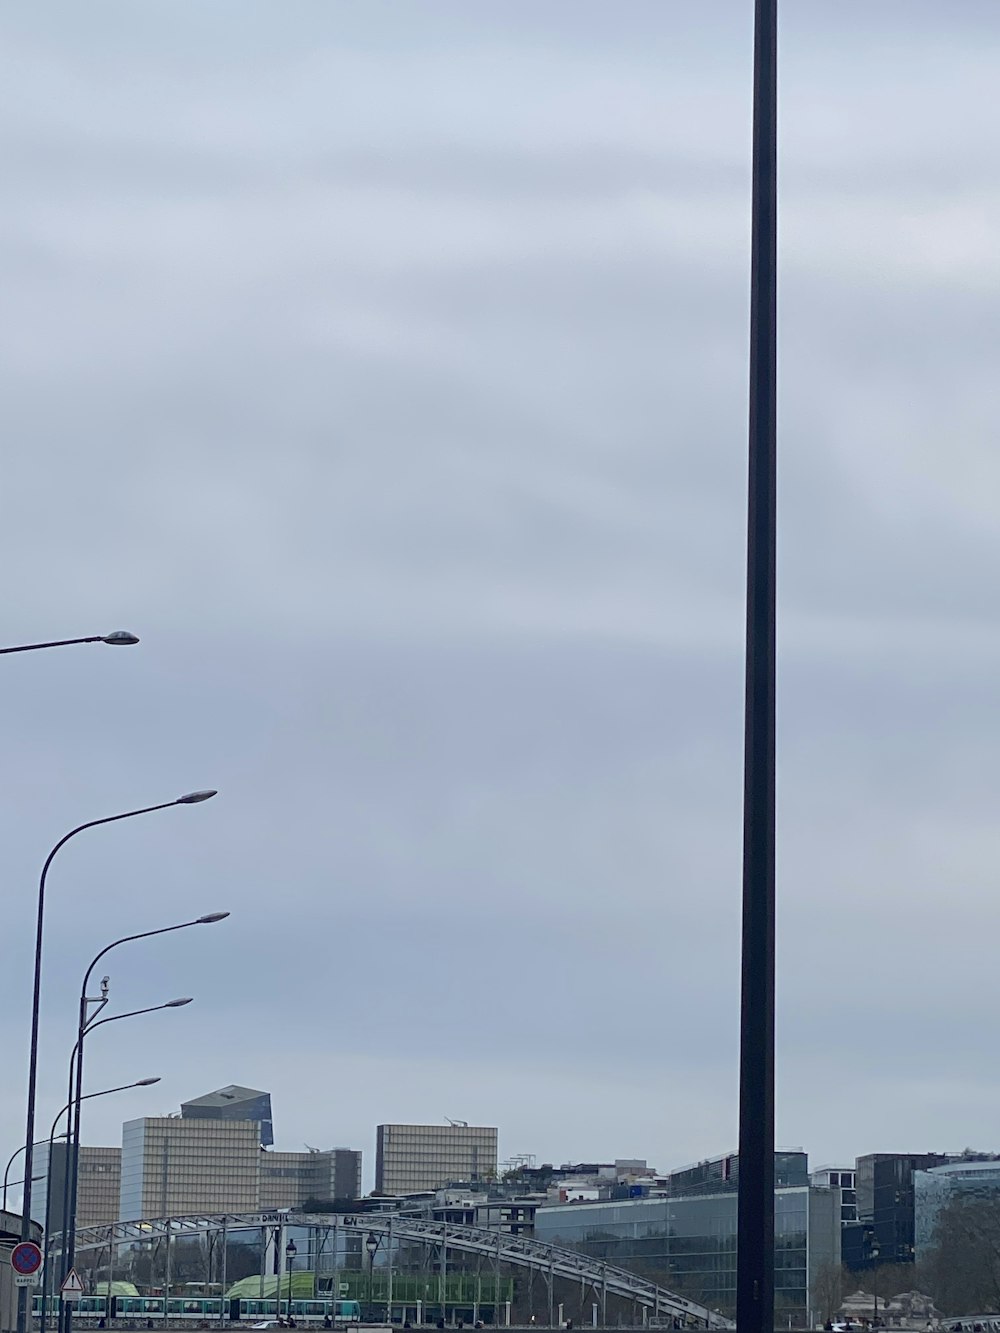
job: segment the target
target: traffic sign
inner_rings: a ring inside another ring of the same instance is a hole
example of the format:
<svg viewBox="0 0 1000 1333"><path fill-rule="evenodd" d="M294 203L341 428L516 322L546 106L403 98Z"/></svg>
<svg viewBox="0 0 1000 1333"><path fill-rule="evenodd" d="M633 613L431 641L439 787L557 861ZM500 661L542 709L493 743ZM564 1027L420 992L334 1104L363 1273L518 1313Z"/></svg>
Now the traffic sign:
<svg viewBox="0 0 1000 1333"><path fill-rule="evenodd" d="M60 1293L63 1299L70 1301L78 1300L84 1293L84 1286L74 1267L67 1274L60 1287Z"/></svg>
<svg viewBox="0 0 1000 1333"><path fill-rule="evenodd" d="M28 1277L37 1273L42 1263L42 1252L38 1245L30 1241L21 1241L11 1251L10 1263L16 1275Z"/></svg>

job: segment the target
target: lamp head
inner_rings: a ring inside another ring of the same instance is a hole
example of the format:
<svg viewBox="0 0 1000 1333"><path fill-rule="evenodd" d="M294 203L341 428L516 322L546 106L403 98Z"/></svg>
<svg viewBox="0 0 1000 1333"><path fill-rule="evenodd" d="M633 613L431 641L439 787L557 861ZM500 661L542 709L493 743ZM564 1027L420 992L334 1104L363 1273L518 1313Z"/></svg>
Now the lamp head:
<svg viewBox="0 0 1000 1333"><path fill-rule="evenodd" d="M175 804L192 804L201 803L210 799L219 793L215 789L206 789L188 793L176 799Z"/></svg>
<svg viewBox="0 0 1000 1333"><path fill-rule="evenodd" d="M188 1005L193 1001L193 997L180 997L165 1003L163 1007L166 1008L180 1007Z"/></svg>
<svg viewBox="0 0 1000 1333"><path fill-rule="evenodd" d="M161 1081L161 1076L145 1078L136 1082L134 1086L139 1087L149 1086L157 1083Z"/></svg>
<svg viewBox="0 0 1000 1333"><path fill-rule="evenodd" d="M139 638L131 632L120 630L102 637L101 641L106 644L118 646L133 645L139 643Z"/></svg>
<svg viewBox="0 0 1000 1333"><path fill-rule="evenodd" d="M196 919L196 924L211 924L226 919L231 913L227 911L207 914Z"/></svg>

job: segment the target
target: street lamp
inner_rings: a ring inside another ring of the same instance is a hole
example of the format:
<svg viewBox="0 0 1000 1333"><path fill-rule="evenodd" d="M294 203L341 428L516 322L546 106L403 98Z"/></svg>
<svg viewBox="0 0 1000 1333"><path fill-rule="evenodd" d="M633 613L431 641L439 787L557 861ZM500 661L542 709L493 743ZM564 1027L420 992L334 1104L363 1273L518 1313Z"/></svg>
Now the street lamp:
<svg viewBox="0 0 1000 1333"><path fill-rule="evenodd" d="M16 1184L24 1184L23 1180L11 1182L8 1179L10 1169L16 1159L21 1153L25 1151L25 1145L22 1144L17 1148L8 1161L5 1169L3 1181L2 1212L6 1212L7 1208L7 1198L9 1185ZM36 1141L35 1146L39 1146L49 1140L44 1139ZM65 1138L69 1136L64 1133L58 1137ZM35 1180L42 1178L35 1176Z"/></svg>
<svg viewBox="0 0 1000 1333"><path fill-rule="evenodd" d="M877 1328L878 1322L877 1272L880 1249L877 1240L873 1240L870 1251L872 1260L873 1298L874 1313L873 1314L873 1328Z"/></svg>
<svg viewBox="0 0 1000 1333"><path fill-rule="evenodd" d="M0 648L0 655L10 654L56 647L99 642L114 646L128 646L138 644L140 639L129 631L119 630L106 635L94 635L64 640L43 642L10 647Z"/></svg>
<svg viewBox="0 0 1000 1333"><path fill-rule="evenodd" d="M215 790L203 790L186 794L172 801L135 809L81 824L62 837L49 852L42 869L38 889L35 950L25 1138L25 1175L27 1179L22 1207L22 1220L21 1239L30 1239L30 1219L32 1160L37 1070L42 945L43 935L45 888L48 870L56 854L71 839L85 830L175 806L200 803L216 794ZM28 1304L25 1287L18 1295L17 1333L26 1333Z"/></svg>
<svg viewBox="0 0 1000 1333"><path fill-rule="evenodd" d="M290 1321L292 1317L292 1270L293 1262L297 1252L297 1248L294 1240L290 1238L285 1247L286 1270L288 1275L287 1315ZM280 1320L280 1292L279 1290L278 1315Z"/></svg>
<svg viewBox="0 0 1000 1333"><path fill-rule="evenodd" d="M774 1075L775 943L776 477L777 65L778 0L755 0L753 83L748 460L743 841L736 1320L740 1333L772 1333L774 1322Z"/></svg>
<svg viewBox="0 0 1000 1333"><path fill-rule="evenodd" d="M380 1241L374 1232L369 1232L365 1244L369 1258L368 1317L371 1319L374 1302L374 1289L373 1276L374 1260Z"/></svg>
<svg viewBox="0 0 1000 1333"><path fill-rule="evenodd" d="M73 1265L75 1257L76 1205L78 1183L81 1130L79 1104L82 1098L84 1039L88 1031L110 1020L93 1021L93 1016L88 1016L88 1004L97 1003L97 1013L108 1003L106 987L103 983L101 996L95 999L87 996L91 975L98 962L111 951L123 944L205 924L215 924L229 917L229 912L213 912L185 922L120 938L107 945L93 958L84 975L80 993L78 1031L75 1053L75 1088L71 1058L71 1080L69 1101L72 1105L70 1125L71 1134L70 1189L67 1219L69 1239L63 1264L67 1273ZM194 792L179 799L179 803L193 804L209 799L215 792ZM191 1003L190 998L183 998L146 1010L134 1011L126 1017L163 1008L173 1008ZM65 1324L68 1333L71 1327L71 1314L67 1313Z"/></svg>
<svg viewBox="0 0 1000 1333"><path fill-rule="evenodd" d="M54 1119L48 1140L49 1152L47 1171L46 1207L44 1233L45 1260L43 1270L42 1300L40 1318L40 1333L45 1333L47 1320L47 1294L49 1282L51 1227L51 1182L53 1147L56 1140L60 1138L69 1139L69 1129L57 1136L55 1132L61 1117L71 1109L72 1102L68 1102L59 1111ZM134 1088L150 1086L162 1081L159 1075L142 1079L135 1082L83 1095L82 1100L87 1100ZM64 1209L61 1230L61 1240L64 1252L66 1243L66 1195L64 1187ZM68 1175L69 1144L64 1161L64 1185ZM133 1016L133 1014L123 1014L101 1021L106 1022ZM165 1005L156 1008L169 1007ZM147 1011L134 1011L138 1013Z"/></svg>
<svg viewBox="0 0 1000 1333"><path fill-rule="evenodd" d="M78 1183L80 1139L79 1124L79 1103L93 1095L84 1096L79 1082L75 1077L82 1054L83 1037L100 1026L157 1011L185 1006L193 1001L191 997L182 997L154 1006L150 1006L98 1020L91 1019L78 1037L71 1053L69 1065L69 1100L63 1110L71 1111L67 1129L68 1146L63 1185L63 1203L60 1230L64 1235L63 1256L67 1254L67 1233L74 1243L75 1258L75 1229L76 1199ZM46 1216L46 1232L49 1226L49 1205L47 1197ZM63 1277L72 1265L72 1259L65 1266ZM101 1008L108 1000L104 994L101 1004Z"/></svg>

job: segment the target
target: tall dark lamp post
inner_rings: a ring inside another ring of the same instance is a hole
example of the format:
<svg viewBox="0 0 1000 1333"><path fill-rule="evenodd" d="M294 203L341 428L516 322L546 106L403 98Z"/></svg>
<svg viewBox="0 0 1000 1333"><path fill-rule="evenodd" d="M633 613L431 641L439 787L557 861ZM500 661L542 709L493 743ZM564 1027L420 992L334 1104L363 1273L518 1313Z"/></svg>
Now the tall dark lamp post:
<svg viewBox="0 0 1000 1333"><path fill-rule="evenodd" d="M154 1006L150 1006L101 1019L91 1018L79 1032L69 1061L69 1100L64 1108L69 1114L67 1136L69 1140L64 1175L61 1229L63 1236L61 1269L64 1278L75 1262L76 1213L79 1173L81 1103L96 1094L82 1094L82 1076L83 1038L96 1028L127 1019L169 1009L184 1007L192 1002L192 997L182 997ZM50 1202L47 1196L46 1207L46 1234L50 1225ZM139 1087L160 1080L145 1080ZM72 1322L67 1308L66 1323ZM108 1001L102 995L101 1008Z"/></svg>
<svg viewBox="0 0 1000 1333"><path fill-rule="evenodd" d="M51 1203L52 1199L51 1178L54 1143L59 1139L69 1139L69 1131L57 1135L56 1130L63 1115L72 1110L72 1103L68 1102L60 1110L54 1119L48 1140L49 1152L47 1173L46 1206L44 1232L44 1258L39 1333L45 1333L47 1322L47 1296L50 1280L49 1276L51 1229ZM84 1095L81 1100L87 1100L135 1088L151 1086L161 1081L160 1075L142 1079L130 1084L117 1086ZM63 1216L61 1242L64 1252L66 1245L66 1225L67 1193L64 1185ZM69 1145L67 1144L66 1157L64 1163L64 1181L68 1178L69 1166ZM117 1016L101 1021L110 1022L147 1011L143 1010Z"/></svg>
<svg viewBox="0 0 1000 1333"><path fill-rule="evenodd" d="M75 1261L76 1220L81 1134L80 1104L83 1100L82 1091L84 1056L84 1040L89 1031L110 1022L160 1010L182 1007L192 1002L190 996L109 1018L95 1021L92 1015L88 1017L88 1005L96 1002L99 1013L107 1001L106 987L102 985L102 995L96 999L87 996L91 976L98 962L113 949L123 944L174 932L199 925L216 923L228 918L230 912L214 912L187 922L123 937L106 946L93 958L84 975L80 993L78 1035L70 1063L71 1141L69 1169L66 1182L68 1193L64 1210L65 1225L68 1229L68 1243L64 1249L63 1275L68 1274ZM72 1333L72 1307L67 1305L63 1320L64 1333Z"/></svg>
<svg viewBox="0 0 1000 1333"><path fill-rule="evenodd" d="M292 1316L292 1269L297 1250L294 1240L290 1238L285 1247L285 1256L288 1294L287 1299L287 1315L290 1320ZM279 1294L279 1319L280 1317L280 1292Z"/></svg>
<svg viewBox="0 0 1000 1333"><path fill-rule="evenodd" d="M25 1137L25 1185L22 1208L22 1240L30 1239L31 1182L33 1163L32 1152L34 1135L42 949L44 918L45 889L48 871L56 854L69 840L88 829L176 806L197 804L209 799L217 793L213 790L203 790L186 794L174 800L149 807L138 808L81 824L62 837L49 852L42 869L38 887L32 1006ZM27 1288L21 1288L18 1294L17 1333L26 1333L28 1321Z"/></svg>
<svg viewBox="0 0 1000 1333"><path fill-rule="evenodd" d="M775 662L776 538L777 0L755 0L753 75L751 289L749 380L749 440L742 955L736 1323L740 1333L773 1333L774 1291L774 1214Z"/></svg>
<svg viewBox="0 0 1000 1333"><path fill-rule="evenodd" d="M80 994L77 1042L75 1048L75 1075L71 1058L71 1075L70 1100L72 1104L70 1127L71 1132L70 1191L68 1212L69 1242L66 1259L66 1273L75 1261L75 1222L81 1134L79 1106L82 1096L84 1057L84 1039L90 1029L114 1020L110 1019L94 1022L88 1018L88 1004L97 1003L100 1010L106 1002L106 994L102 991L101 997L94 1002L87 994L91 976L98 962L111 951L123 944L174 932L203 924L213 924L228 918L229 912L217 912L204 915L193 920L120 938L106 946L93 958L84 975ZM189 996L162 1005L129 1013L129 1017L163 1008L175 1008L191 1003Z"/></svg>
<svg viewBox="0 0 1000 1333"><path fill-rule="evenodd" d="M873 1287L873 1328L878 1327L878 1311L877 1278L878 1262L880 1253L880 1249L877 1240L874 1240L871 1247Z"/></svg>
<svg viewBox="0 0 1000 1333"><path fill-rule="evenodd" d="M374 1294L373 1273L375 1256L379 1245L379 1240L374 1232L369 1232L365 1243L369 1259L368 1314L370 1320L373 1316Z"/></svg>

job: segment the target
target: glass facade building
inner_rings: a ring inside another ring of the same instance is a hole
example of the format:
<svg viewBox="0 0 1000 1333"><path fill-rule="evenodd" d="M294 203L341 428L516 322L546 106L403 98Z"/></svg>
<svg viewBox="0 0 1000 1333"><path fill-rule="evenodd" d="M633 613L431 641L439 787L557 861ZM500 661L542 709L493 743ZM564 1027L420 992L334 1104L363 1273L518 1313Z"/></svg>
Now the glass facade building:
<svg viewBox="0 0 1000 1333"><path fill-rule="evenodd" d="M935 1233L939 1214L944 1207L956 1197L994 1201L1000 1200L1000 1159L956 1162L926 1170L917 1170L913 1175L915 1203L914 1209L915 1257L918 1262L926 1258L936 1244Z"/></svg>
<svg viewBox="0 0 1000 1333"><path fill-rule="evenodd" d="M273 1125L270 1093L237 1085L229 1085L221 1089L181 1104L181 1115L183 1119L203 1119L237 1121L255 1120L259 1125L259 1142L267 1147L273 1144Z"/></svg>
<svg viewBox="0 0 1000 1333"><path fill-rule="evenodd" d="M716 1193L539 1207L535 1216L535 1238L541 1241L569 1247L648 1277L679 1294L731 1315L736 1307L736 1267L737 1195L733 1188L725 1188ZM775 1310L783 1325L787 1316L801 1322L808 1318L809 1266L829 1256L810 1253L810 1188L806 1185L775 1189Z"/></svg>
<svg viewBox="0 0 1000 1333"><path fill-rule="evenodd" d="M671 1171L667 1176L667 1190L671 1196L687 1194L713 1194L737 1190L739 1178L739 1155L734 1153L707 1159L687 1167ZM809 1183L808 1156L802 1149L775 1151L774 1156L774 1182L776 1188L805 1186Z"/></svg>

